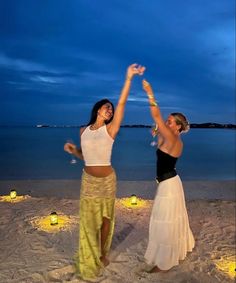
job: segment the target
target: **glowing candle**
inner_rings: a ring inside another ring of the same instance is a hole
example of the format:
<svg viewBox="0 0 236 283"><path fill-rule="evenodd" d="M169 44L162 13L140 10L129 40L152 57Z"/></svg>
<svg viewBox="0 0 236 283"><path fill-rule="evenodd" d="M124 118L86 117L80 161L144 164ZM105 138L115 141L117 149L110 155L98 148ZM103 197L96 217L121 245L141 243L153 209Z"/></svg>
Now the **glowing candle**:
<svg viewBox="0 0 236 283"><path fill-rule="evenodd" d="M133 195L131 195L130 201L131 205L137 205L137 197L134 193Z"/></svg>
<svg viewBox="0 0 236 283"><path fill-rule="evenodd" d="M58 216L56 212L52 212L50 215L50 224L53 225L54 225L58 224Z"/></svg>
<svg viewBox="0 0 236 283"><path fill-rule="evenodd" d="M17 195L17 194L16 190L12 189L10 192L10 197L11 199L15 199Z"/></svg>

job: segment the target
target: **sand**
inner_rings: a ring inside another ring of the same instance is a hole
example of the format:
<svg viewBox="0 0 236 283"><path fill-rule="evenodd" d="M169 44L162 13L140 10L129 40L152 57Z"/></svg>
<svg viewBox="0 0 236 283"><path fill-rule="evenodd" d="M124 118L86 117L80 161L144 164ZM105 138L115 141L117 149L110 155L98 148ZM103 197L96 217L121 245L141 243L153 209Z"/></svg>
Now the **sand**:
<svg viewBox="0 0 236 283"><path fill-rule="evenodd" d="M166 273L150 274L145 272L152 268L145 263L143 256L147 245L149 219L153 200L147 197L134 207L127 206L126 199L119 197L116 201L116 220L115 231L110 256L110 264L96 282L109 283L124 283L175 282L180 283L189 282L193 283L224 282L234 282L235 270L235 199L234 182L199 182L185 183L186 203L191 227L196 241L196 245L193 251L187 255L186 259ZM12 283L75 282L86 282L75 277L73 265L73 257L78 244L78 236L79 220L78 213L79 207L78 194L74 195L67 188L63 182L64 188L56 189L46 193L45 188L28 187L29 181L17 181L23 185L17 192L23 196L17 201L9 201L9 198L0 197L0 283ZM140 182L120 183L121 191L130 194L133 189L139 190ZM54 226L47 223L49 215L53 211L57 211L59 218L59 224ZM154 196L155 190L152 183L143 183L142 187L149 191L149 195ZM6 190L7 181L0 182L0 191ZM48 187L56 185L46 181ZM200 188L198 194L195 188Z"/></svg>

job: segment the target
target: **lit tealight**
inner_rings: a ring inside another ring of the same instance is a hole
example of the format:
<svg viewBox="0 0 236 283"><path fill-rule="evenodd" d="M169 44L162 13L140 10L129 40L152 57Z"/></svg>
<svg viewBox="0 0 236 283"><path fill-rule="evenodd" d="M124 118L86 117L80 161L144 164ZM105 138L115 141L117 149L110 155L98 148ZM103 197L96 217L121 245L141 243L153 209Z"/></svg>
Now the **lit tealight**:
<svg viewBox="0 0 236 283"><path fill-rule="evenodd" d="M57 224L51 224L52 218L54 219L55 213L42 216L36 216L32 218L31 218L30 222L33 227L41 231L44 231L50 233L56 233L62 231L70 231L73 227L77 226L79 221L79 217L78 216L64 215L63 213L59 212L60 213L56 215L58 216Z"/></svg>
<svg viewBox="0 0 236 283"><path fill-rule="evenodd" d="M56 212L52 212L50 215L50 224L53 225L57 225L58 223L58 216Z"/></svg>
<svg viewBox="0 0 236 283"><path fill-rule="evenodd" d="M119 202L124 206L133 210L148 207L149 205L149 203L150 201L142 199L142 198L136 196L136 195L132 195L129 197L123 198L116 200Z"/></svg>
<svg viewBox="0 0 236 283"><path fill-rule="evenodd" d="M132 196L131 194L130 201L131 205L137 205L137 197L134 193Z"/></svg>
<svg viewBox="0 0 236 283"><path fill-rule="evenodd" d="M11 199L15 199L17 195L17 194L16 190L12 189L10 192L10 197Z"/></svg>

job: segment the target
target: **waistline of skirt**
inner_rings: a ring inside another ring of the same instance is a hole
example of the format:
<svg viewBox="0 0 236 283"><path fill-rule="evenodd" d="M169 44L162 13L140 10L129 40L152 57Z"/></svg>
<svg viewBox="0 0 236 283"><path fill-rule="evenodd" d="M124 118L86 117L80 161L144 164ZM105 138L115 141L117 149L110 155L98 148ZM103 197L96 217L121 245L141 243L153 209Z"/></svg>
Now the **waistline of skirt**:
<svg viewBox="0 0 236 283"><path fill-rule="evenodd" d="M156 177L157 184L158 183L159 183L166 180L171 178L177 176L177 172L174 168L174 170L167 172L161 175Z"/></svg>
<svg viewBox="0 0 236 283"><path fill-rule="evenodd" d="M81 198L102 198L106 199L107 198L115 198L116 192L116 174L114 170L113 171L113 172L107 176L103 177L96 177L89 174L84 171L83 172L81 180L81 190L80 194Z"/></svg>

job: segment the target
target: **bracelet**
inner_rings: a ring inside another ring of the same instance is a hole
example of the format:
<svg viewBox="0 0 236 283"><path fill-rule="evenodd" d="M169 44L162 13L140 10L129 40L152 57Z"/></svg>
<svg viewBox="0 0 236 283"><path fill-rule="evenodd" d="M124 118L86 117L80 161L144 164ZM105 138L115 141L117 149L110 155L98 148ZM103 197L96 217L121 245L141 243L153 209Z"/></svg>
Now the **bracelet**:
<svg viewBox="0 0 236 283"><path fill-rule="evenodd" d="M148 95L149 100L150 99L153 99L154 97L154 95Z"/></svg>
<svg viewBox="0 0 236 283"><path fill-rule="evenodd" d="M150 102L150 106L153 107L153 106L156 107L158 105L156 101L152 102Z"/></svg>
<svg viewBox="0 0 236 283"><path fill-rule="evenodd" d="M128 76L126 76L126 81L131 81L132 79L132 77Z"/></svg>

